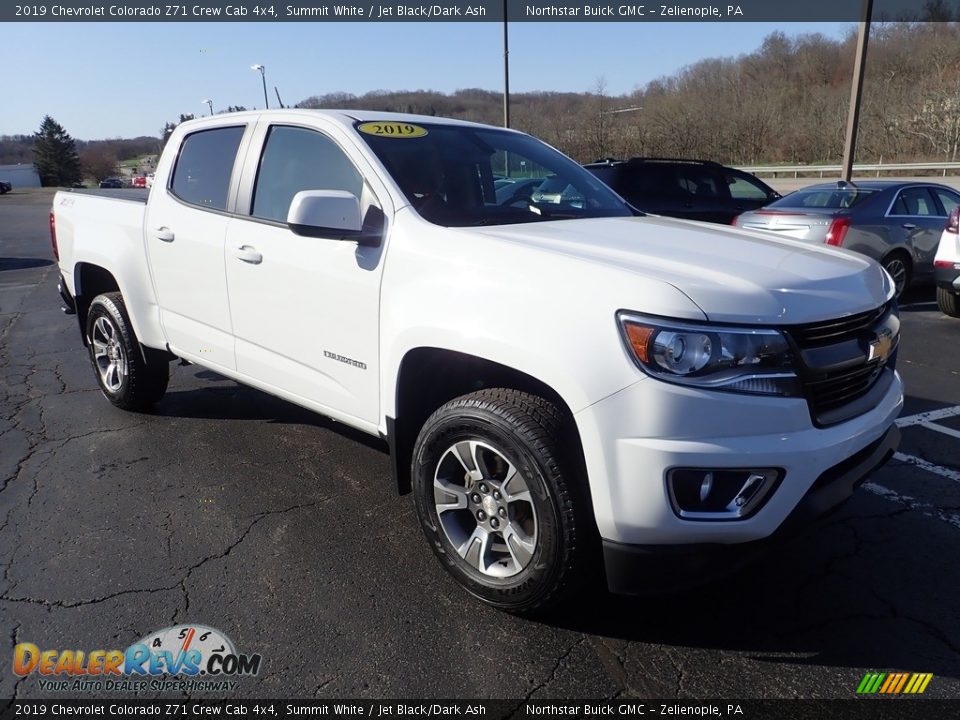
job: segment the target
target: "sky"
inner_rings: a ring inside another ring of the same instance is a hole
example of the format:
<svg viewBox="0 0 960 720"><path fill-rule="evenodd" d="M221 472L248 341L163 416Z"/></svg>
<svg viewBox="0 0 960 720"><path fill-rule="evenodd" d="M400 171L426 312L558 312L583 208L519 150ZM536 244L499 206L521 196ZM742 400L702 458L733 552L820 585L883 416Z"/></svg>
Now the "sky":
<svg viewBox="0 0 960 720"><path fill-rule="evenodd" d="M502 91L502 25L498 23L150 23L104 23L0 23L0 135L35 133L44 115L50 114L75 138L87 140L159 134L166 120L176 120L180 113L207 114L206 98L213 101L215 111L231 105L263 108L261 77L250 65L264 64L271 103L275 107L274 85L289 106L310 96L342 91L360 95L373 90L434 90L449 92L466 87ZM779 30L791 36L815 32L839 39L852 25L840 23L557 23L526 22L509 25L511 91L592 91L603 76L609 95L627 94L658 77L672 73L703 58L736 56L756 50L769 33Z"/></svg>

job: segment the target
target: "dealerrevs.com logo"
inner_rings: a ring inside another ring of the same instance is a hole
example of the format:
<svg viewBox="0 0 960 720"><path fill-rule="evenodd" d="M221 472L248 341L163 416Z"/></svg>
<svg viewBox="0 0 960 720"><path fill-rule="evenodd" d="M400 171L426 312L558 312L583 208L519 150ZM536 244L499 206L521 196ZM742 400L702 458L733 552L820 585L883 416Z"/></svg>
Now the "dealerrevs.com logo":
<svg viewBox="0 0 960 720"><path fill-rule="evenodd" d="M218 630L200 625L177 625L151 634L123 650L70 650L42 649L33 643L19 643L14 650L13 671L21 677L36 674L42 691L86 692L231 691L239 684L236 678L255 675L259 672L262 658L260 654L242 654L237 652L231 640Z"/></svg>

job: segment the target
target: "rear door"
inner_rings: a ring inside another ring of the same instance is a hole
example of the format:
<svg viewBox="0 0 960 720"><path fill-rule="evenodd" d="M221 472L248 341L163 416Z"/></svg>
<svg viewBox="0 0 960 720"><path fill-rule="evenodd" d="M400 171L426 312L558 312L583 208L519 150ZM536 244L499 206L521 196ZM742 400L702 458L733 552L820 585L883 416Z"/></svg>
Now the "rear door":
<svg viewBox="0 0 960 720"><path fill-rule="evenodd" d="M913 256L914 266L913 270L916 277L930 276L933 272L933 261L946 221L946 215L934 192L935 188L924 186L910 186L899 191L887 214L887 218L894 231L910 249Z"/></svg>
<svg viewBox="0 0 960 720"><path fill-rule="evenodd" d="M224 266L224 244L239 167L235 160L244 145L248 129L244 123L230 126L201 129L184 136L165 188L153 188L147 207L145 234L151 273L158 297L160 320L171 348L177 355L229 369L235 369L234 349Z"/></svg>
<svg viewBox="0 0 960 720"><path fill-rule="evenodd" d="M675 169L679 190L684 199L682 216L699 221L728 224L737 213L733 211L729 187L718 168L708 165L686 164L678 164Z"/></svg>
<svg viewBox="0 0 960 720"><path fill-rule="evenodd" d="M386 191L368 166L361 169L347 150L352 142L338 125L322 123L323 130L290 124L261 122L257 129L242 181L237 215L229 227L226 251L226 274L236 346L237 370L271 389L277 389L325 413L349 421L379 422L379 293L384 245L363 247L354 241L296 235L285 223L293 195L302 190L344 190L359 197L367 228L378 225L383 238L383 213L377 197L387 197Z"/></svg>

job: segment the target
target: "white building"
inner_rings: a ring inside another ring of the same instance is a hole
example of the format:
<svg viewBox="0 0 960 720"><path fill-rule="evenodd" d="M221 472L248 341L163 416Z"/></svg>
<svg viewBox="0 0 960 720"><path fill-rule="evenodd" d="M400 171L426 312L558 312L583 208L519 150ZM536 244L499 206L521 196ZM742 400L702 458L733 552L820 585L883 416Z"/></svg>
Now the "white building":
<svg viewBox="0 0 960 720"><path fill-rule="evenodd" d="M10 182L14 188L40 187L41 184L39 176L33 164L15 164L13 165L0 165L0 181Z"/></svg>

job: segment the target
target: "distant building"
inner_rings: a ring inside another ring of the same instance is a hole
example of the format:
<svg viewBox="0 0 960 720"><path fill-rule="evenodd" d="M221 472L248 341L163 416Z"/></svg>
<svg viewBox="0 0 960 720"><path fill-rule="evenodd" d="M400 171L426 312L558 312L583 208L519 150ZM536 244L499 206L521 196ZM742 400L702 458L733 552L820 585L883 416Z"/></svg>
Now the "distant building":
<svg viewBox="0 0 960 720"><path fill-rule="evenodd" d="M10 182L15 189L20 188L37 187L41 186L40 178L33 164L17 164L13 165L0 165L0 181Z"/></svg>

